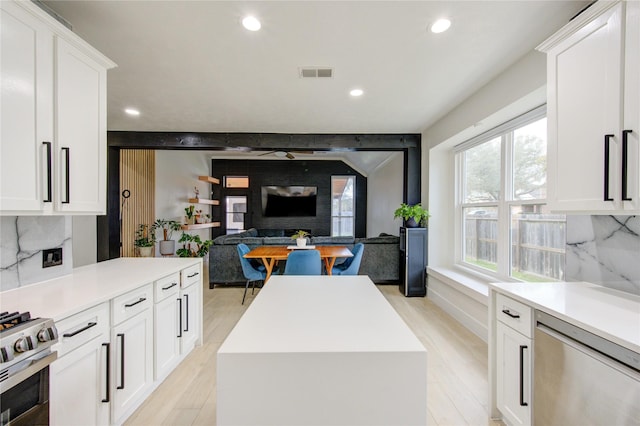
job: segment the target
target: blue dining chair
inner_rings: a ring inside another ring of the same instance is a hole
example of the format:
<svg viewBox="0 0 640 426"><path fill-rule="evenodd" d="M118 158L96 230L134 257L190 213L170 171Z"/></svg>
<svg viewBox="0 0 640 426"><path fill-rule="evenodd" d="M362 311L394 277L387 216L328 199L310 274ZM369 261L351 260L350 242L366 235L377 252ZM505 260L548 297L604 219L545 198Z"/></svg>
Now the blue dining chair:
<svg viewBox="0 0 640 426"><path fill-rule="evenodd" d="M257 262L251 259L243 258L245 254L249 253L250 249L246 244L241 243L237 245L237 250L242 268L243 274L247 280L242 300L242 304L244 304L248 287L250 282L253 282L252 289L252 294L254 294L255 286L255 281L264 281L266 277L266 268Z"/></svg>
<svg viewBox="0 0 640 426"><path fill-rule="evenodd" d="M283 275L321 275L322 271L322 265L320 253L318 250L308 249L303 250L295 250L288 255Z"/></svg>
<svg viewBox="0 0 640 426"><path fill-rule="evenodd" d="M336 265L332 268L332 275L357 275L359 271L360 266L364 249L364 244L358 243L354 245L352 250L353 256L346 259L343 263Z"/></svg>

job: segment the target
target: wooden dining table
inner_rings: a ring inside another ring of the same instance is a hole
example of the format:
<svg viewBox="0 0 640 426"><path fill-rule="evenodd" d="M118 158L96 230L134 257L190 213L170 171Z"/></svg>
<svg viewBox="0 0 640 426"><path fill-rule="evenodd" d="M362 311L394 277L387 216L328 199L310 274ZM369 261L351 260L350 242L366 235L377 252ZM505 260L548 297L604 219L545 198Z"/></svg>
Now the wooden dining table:
<svg viewBox="0 0 640 426"><path fill-rule="evenodd" d="M290 249L285 246L274 246L268 245L266 246L258 246L243 256L246 258L253 259L260 259L264 265L267 273L265 282L269 279L277 262L281 260L286 260L289 254L295 250L308 250L313 248L307 248L303 249L299 248ZM344 258L353 256L352 252L345 246L329 246L319 245L314 248L320 252L320 256L325 265L326 270L328 275L332 275L332 269L337 258Z"/></svg>

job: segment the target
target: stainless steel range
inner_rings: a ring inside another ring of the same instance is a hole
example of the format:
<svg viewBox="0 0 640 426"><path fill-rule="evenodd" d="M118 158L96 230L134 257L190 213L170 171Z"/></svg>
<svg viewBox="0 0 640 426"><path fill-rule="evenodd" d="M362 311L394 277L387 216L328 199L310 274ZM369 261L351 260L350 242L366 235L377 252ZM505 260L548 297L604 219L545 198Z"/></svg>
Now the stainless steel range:
<svg viewBox="0 0 640 426"><path fill-rule="evenodd" d="M58 333L53 320L42 318L32 318L28 312L23 313L15 312L2 312L0 316L0 425L49 425L49 366L56 358L58 354L50 348L58 341Z"/></svg>

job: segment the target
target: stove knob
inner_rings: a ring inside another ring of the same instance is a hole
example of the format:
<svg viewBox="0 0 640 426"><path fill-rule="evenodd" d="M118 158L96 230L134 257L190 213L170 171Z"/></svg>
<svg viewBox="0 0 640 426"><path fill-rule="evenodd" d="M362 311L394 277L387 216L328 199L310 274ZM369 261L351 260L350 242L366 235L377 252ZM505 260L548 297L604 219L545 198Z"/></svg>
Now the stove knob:
<svg viewBox="0 0 640 426"><path fill-rule="evenodd" d="M55 326L51 326L43 329L39 331L37 335L38 341L43 342L52 341L57 339L58 337L57 328L56 330Z"/></svg>
<svg viewBox="0 0 640 426"><path fill-rule="evenodd" d="M5 347L0 347L0 362L2 363L10 361L14 359L14 354L12 348L8 346L3 346Z"/></svg>
<svg viewBox="0 0 640 426"><path fill-rule="evenodd" d="M33 350L37 345L32 336L28 335L23 337L22 337L17 340L14 345L14 348L16 352L21 353L31 350Z"/></svg>

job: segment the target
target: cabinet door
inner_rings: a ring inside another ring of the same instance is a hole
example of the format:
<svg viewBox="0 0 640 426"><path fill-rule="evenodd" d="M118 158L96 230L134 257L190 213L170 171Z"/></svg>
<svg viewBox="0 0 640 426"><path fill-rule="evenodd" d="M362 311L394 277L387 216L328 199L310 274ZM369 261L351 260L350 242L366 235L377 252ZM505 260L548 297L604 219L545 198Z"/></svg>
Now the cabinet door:
<svg viewBox="0 0 640 426"><path fill-rule="evenodd" d="M59 188L57 208L64 212L84 212L104 214L106 209L106 70L95 61L61 38L56 38L56 122L57 159L60 163L58 177Z"/></svg>
<svg viewBox="0 0 640 426"><path fill-rule="evenodd" d="M164 299L160 302L155 304L154 332L155 338L155 369L154 376L156 380L162 379L177 365L180 355L180 349L179 338L180 334L179 325L179 314L178 307L181 300L175 296Z"/></svg>
<svg viewBox="0 0 640 426"><path fill-rule="evenodd" d="M496 331L497 381L497 407L511 425L526 425L531 423L531 367L532 341L509 327L498 321Z"/></svg>
<svg viewBox="0 0 640 426"><path fill-rule="evenodd" d="M113 395L112 408L113 423L120 424L139 404L147 395L153 383L153 309L147 309L142 312L112 328L113 363L116 367L112 369L114 374L112 382Z"/></svg>
<svg viewBox="0 0 640 426"><path fill-rule="evenodd" d="M623 136L626 140L626 156L623 160L623 185L627 184L623 192L624 209L629 210L640 211L640 2L626 2L626 27L625 52L624 112Z"/></svg>
<svg viewBox="0 0 640 426"><path fill-rule="evenodd" d="M194 347L200 333L200 311L199 307L202 303L200 299L198 290L201 283L198 280L198 284L193 284L186 288L181 290L181 319L180 323L182 332L180 342L180 349L182 355L188 352Z"/></svg>
<svg viewBox="0 0 640 426"><path fill-rule="evenodd" d="M52 45L53 35L49 29L22 8L12 2L2 1L1 5L1 55L0 66L1 82L0 129L0 212L31 212L43 209L43 201L53 196L48 190L47 182L53 182L52 168L44 169L47 165L46 156L47 149L43 142L53 142L53 115L52 111L53 69Z"/></svg>
<svg viewBox="0 0 640 426"><path fill-rule="evenodd" d="M621 94L623 45L622 18L623 4L618 4L548 51L548 175L549 203L552 209L570 211L607 211L621 208L619 166L621 113L622 99ZM605 160L605 145L609 148L609 162ZM614 201L604 201L607 197Z"/></svg>
<svg viewBox="0 0 640 426"><path fill-rule="evenodd" d="M52 425L77 426L92 425L109 425L109 407L110 409L108 382L107 378L109 373L107 361L109 348L108 339L99 337L83 345L55 361L50 368L50 419Z"/></svg>

